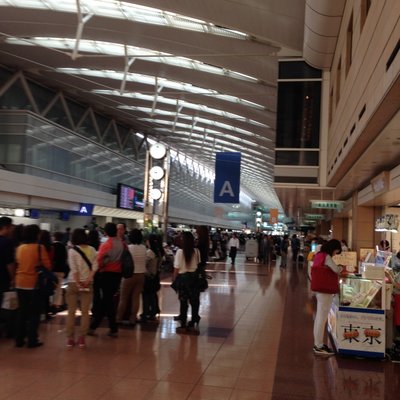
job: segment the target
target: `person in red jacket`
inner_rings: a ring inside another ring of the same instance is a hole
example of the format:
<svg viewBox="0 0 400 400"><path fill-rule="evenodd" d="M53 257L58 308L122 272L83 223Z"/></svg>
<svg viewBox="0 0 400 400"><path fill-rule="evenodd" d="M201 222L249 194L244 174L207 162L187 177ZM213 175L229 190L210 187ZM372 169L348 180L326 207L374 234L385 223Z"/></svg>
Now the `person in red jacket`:
<svg viewBox="0 0 400 400"><path fill-rule="evenodd" d="M119 288L121 280L121 257L123 252L124 246L123 242L117 237L117 226L113 223L107 223L104 228L105 232L108 237L107 241L100 245L97 258L99 268L97 274L97 279L95 279L94 284L99 286L98 297L94 298L93 311L93 318L90 325L90 329L88 335L95 335L95 331L101 323L104 317L107 316L109 327L108 337L118 337L118 327L116 319L116 310L114 304L114 297Z"/></svg>

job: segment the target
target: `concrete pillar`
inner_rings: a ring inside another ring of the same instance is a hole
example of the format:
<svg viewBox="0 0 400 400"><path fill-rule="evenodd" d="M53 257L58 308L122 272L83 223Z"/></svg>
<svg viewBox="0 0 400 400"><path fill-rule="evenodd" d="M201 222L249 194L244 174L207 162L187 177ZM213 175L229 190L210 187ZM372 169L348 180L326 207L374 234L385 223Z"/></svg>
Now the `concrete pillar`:
<svg viewBox="0 0 400 400"><path fill-rule="evenodd" d="M340 240L344 239L347 241L344 230L344 218L333 218L331 222L332 236L332 238Z"/></svg>
<svg viewBox="0 0 400 400"><path fill-rule="evenodd" d="M359 248L373 248L375 244L375 208L372 206L358 206L358 197L357 193L354 193L352 199L352 250L356 251L359 255Z"/></svg>

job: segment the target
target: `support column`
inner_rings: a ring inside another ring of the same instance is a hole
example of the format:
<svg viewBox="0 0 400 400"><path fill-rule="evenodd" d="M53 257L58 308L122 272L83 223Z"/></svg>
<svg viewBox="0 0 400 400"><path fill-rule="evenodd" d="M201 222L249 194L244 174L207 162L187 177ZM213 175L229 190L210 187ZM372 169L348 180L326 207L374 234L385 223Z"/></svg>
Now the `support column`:
<svg viewBox="0 0 400 400"><path fill-rule="evenodd" d="M344 230L344 219L342 218L333 218L331 222L332 236L332 238L340 240L345 239L347 242L347 239Z"/></svg>
<svg viewBox="0 0 400 400"><path fill-rule="evenodd" d="M360 248L373 248L375 244L374 238L375 232L375 210L373 206L358 206L358 194L354 192L352 199L352 249L358 253Z"/></svg>

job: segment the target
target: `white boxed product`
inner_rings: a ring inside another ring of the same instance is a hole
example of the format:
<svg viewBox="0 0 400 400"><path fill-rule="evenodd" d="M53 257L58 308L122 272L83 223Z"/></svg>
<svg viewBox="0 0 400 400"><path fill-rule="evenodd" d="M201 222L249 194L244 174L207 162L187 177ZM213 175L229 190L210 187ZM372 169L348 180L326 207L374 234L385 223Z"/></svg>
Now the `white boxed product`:
<svg viewBox="0 0 400 400"><path fill-rule="evenodd" d="M383 265L378 265L374 263L362 263L361 271L362 273L362 277L366 279L374 279L383 280L385 277L385 269Z"/></svg>

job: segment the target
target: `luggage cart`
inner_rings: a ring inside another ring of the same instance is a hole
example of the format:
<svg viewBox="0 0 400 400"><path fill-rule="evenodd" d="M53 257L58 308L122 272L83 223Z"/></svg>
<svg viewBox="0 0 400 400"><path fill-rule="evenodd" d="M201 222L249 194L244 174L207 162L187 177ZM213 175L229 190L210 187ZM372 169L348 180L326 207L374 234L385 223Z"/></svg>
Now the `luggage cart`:
<svg viewBox="0 0 400 400"><path fill-rule="evenodd" d="M258 256L258 244L257 240L253 239L250 239L246 241L245 248L245 253L246 261L249 259L256 259Z"/></svg>

